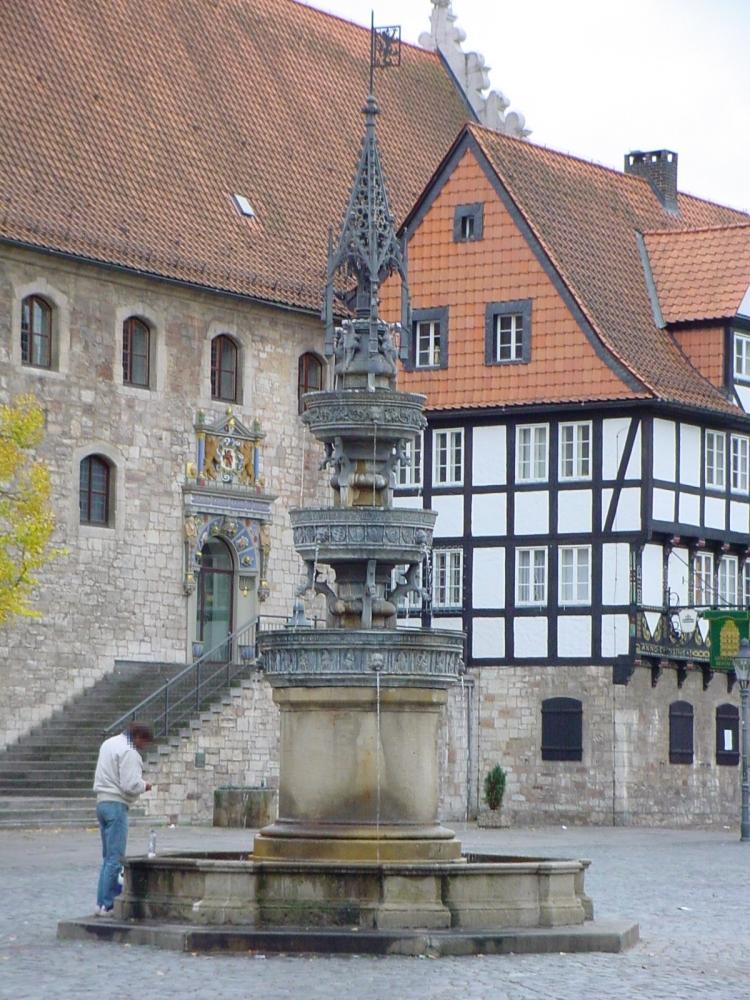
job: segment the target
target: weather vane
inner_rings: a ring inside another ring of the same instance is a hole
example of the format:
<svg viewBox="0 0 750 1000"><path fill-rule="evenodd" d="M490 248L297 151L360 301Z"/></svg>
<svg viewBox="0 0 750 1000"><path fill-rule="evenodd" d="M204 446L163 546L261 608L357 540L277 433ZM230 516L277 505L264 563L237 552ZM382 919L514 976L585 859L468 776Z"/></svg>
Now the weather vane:
<svg viewBox="0 0 750 1000"><path fill-rule="evenodd" d="M371 14L371 23L370 68L370 93L374 93L374 68L389 68L400 65L401 59L401 26L397 25L378 27L374 26L374 14Z"/></svg>

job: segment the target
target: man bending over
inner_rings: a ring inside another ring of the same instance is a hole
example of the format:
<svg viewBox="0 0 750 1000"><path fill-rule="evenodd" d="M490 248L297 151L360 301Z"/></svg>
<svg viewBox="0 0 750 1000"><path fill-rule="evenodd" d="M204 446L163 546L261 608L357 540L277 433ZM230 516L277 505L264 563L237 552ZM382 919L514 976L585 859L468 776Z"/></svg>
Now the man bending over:
<svg viewBox="0 0 750 1000"><path fill-rule="evenodd" d="M136 722L129 724L123 733L105 740L99 751L93 787L97 795L96 812L101 834L103 859L98 883L96 916L111 915L117 890L120 865L126 850L129 806L135 802L142 793L151 789L151 785L145 782L142 777L143 765L141 751L152 741L152 732L149 726Z"/></svg>

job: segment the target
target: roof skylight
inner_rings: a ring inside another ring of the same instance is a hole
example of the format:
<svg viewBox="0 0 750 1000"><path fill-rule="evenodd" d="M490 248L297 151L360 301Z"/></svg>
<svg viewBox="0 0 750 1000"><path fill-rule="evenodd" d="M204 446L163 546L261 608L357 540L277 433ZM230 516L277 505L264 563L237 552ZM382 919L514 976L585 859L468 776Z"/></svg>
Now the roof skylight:
<svg viewBox="0 0 750 1000"><path fill-rule="evenodd" d="M243 195L235 193L232 197L238 209L242 215L252 218L255 217L255 212L249 200Z"/></svg>

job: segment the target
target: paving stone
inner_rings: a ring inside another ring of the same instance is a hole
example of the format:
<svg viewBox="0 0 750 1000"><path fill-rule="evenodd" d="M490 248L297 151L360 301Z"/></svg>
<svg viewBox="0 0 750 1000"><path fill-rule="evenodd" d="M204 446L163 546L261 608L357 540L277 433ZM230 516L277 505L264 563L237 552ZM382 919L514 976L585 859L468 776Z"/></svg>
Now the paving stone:
<svg viewBox="0 0 750 1000"><path fill-rule="evenodd" d="M411 958L195 956L143 947L56 941L56 921L92 912L99 851L98 830L0 831L0 864L3 906L0 910L0 996L23 1000L116 996L121 1000L156 1000L253 997L369 1000L421 998L487 1000L688 1000L746 1000L750 978L750 936L745 933L750 885L750 844L740 844L737 832L623 828L596 828L483 830L456 825L466 848L496 853L518 853L593 859L586 881L598 918L621 916L639 921L642 941L627 953L422 959ZM193 828L157 829L158 850L202 849L233 850L250 845L252 831ZM146 852L148 830L131 829L130 853Z"/></svg>

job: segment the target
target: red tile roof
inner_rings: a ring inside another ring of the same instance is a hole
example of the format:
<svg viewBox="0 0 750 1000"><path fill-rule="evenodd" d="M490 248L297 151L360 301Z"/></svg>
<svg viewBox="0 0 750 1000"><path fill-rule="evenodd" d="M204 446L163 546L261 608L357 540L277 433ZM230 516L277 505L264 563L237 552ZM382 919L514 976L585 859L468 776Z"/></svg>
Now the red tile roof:
<svg viewBox="0 0 750 1000"><path fill-rule="evenodd" d="M662 206L646 180L470 125L467 132L474 138L604 346L656 398L733 413L739 412L714 385L694 368L668 331L656 327L635 234L654 230L674 232L697 228L745 226L750 223L749 215L689 196L679 195L679 214L670 214Z"/></svg>
<svg viewBox="0 0 750 1000"><path fill-rule="evenodd" d="M0 237L307 310L319 308L328 226L340 222L356 164L369 62L369 30L289 0L10 0L3 0L0 39ZM404 44L400 68L378 72L379 133L392 207L399 218L406 213L468 116L465 103L436 55ZM240 216L230 196L245 195L257 214L253 220Z"/></svg>
<svg viewBox="0 0 750 1000"><path fill-rule="evenodd" d="M645 242L664 322L668 323L734 317L750 285L750 222L738 225L722 226L676 233L664 231L645 234Z"/></svg>

